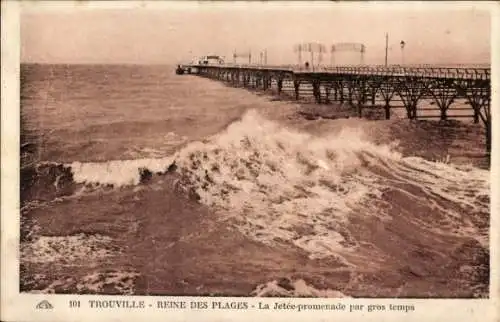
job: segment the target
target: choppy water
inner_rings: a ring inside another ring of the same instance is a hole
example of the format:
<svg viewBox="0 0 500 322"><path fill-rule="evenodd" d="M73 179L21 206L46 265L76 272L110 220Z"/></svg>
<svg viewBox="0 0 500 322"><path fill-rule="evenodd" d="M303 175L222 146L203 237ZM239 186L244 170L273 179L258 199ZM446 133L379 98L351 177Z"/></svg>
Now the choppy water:
<svg viewBox="0 0 500 322"><path fill-rule="evenodd" d="M85 286L83 282L101 274L97 268L116 253L128 257L124 241L113 237L112 226L99 226L106 216L132 216L124 228L132 238L141 232L142 223L147 221L139 211L155 217L178 215L170 199L181 199L179 207L191 207L193 200L208 209L218 232L221 224L230 230L230 235L243 237L239 249L251 264L262 260L248 245L261 245L263 253L287 253L287 264L295 270L286 276L301 285L324 279L324 291L308 291L310 296L374 295L372 288L387 289L383 296L487 296L488 245L489 213L489 171L469 165L457 165L429 160L398 149L396 142L381 129L377 134L386 138L374 137L363 121L320 121L311 127L311 121L291 117L296 106L286 102L275 102L240 89L230 89L219 83L191 76L174 76L170 67L152 66L71 66L29 65L22 68L22 131L25 147L21 177L23 212L28 220L22 260L30 269L26 290L54 291L58 289L106 293L104 277ZM220 278L233 286L214 286L215 292L244 295L265 295L266 284L274 287L270 294L287 294L285 289L276 290L280 269L279 263L263 264L262 277L254 273L234 273L240 269L236 255L227 254L216 260L231 266L234 277ZM45 263L67 268L72 265L87 267L85 261L93 263L77 282L48 281L43 272ZM164 263L153 268L117 269L110 277L158 279L154 274ZM187 232L175 232L179 238L160 247L172 247L190 236L206 233L203 225L194 220ZM401 283L393 287L383 281L363 281L367 274L389 274L388 279L400 279ZM349 274L349 282L326 278L331 272L320 273L314 270L326 267ZM157 281L159 290L164 293L197 293L168 283ZM142 293L126 280L116 287L126 293ZM55 222L61 218L69 223L59 224L74 233L63 234ZM248 286L236 286L246 277L255 290L247 292ZM70 224L87 226L83 234ZM66 212L72 207L79 207L78 215ZM86 208L94 221L84 219ZM142 232L141 241L152 237ZM183 206L182 194L190 197ZM305 261L314 268L301 268ZM192 242L189 249L203 246ZM224 244L213 237L209 242Z"/></svg>

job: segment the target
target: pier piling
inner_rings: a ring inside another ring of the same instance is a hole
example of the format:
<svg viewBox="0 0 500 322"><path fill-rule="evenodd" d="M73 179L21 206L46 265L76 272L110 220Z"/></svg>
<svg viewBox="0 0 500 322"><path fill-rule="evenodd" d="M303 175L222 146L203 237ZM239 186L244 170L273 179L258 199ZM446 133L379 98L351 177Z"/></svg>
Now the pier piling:
<svg viewBox="0 0 500 322"><path fill-rule="evenodd" d="M185 66L201 76L220 80L233 85L268 91L275 85L278 96L290 90L295 100L310 95L317 104L329 104L333 102L342 104L346 102L354 108L361 118L364 109L380 106L384 109L385 119L391 119L391 109L405 107L407 119L428 118L437 118L442 121L452 118L470 118L475 123L482 122L485 127L487 152L491 150L491 122L490 105L491 99L490 68L417 66L413 67L391 66L340 66L315 68L314 71L293 66L266 66L220 64L222 65L193 65ZM435 102L439 115L418 115L419 110L433 110L428 108L421 108L423 100ZM469 108L471 115L451 115L450 111L457 111ZM467 101L468 107L451 108L458 100ZM383 105L377 105L378 96Z"/></svg>

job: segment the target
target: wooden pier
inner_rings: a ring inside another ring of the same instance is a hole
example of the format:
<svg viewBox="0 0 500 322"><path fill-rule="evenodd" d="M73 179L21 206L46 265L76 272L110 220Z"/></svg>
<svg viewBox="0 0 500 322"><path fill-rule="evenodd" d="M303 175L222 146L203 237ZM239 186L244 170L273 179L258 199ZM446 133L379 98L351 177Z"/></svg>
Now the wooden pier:
<svg viewBox="0 0 500 322"><path fill-rule="evenodd" d="M344 66L305 68L297 66L265 66L226 64L222 65L189 65L184 67L198 75L226 82L234 86L274 91L278 95L288 94L297 100L310 96L317 104L347 103L357 110L357 114L361 117L365 109L379 107L384 108L386 120L391 117L391 109L404 108L408 119L437 118L444 121L450 118L470 118L476 123L482 122L486 130L486 141L487 151L491 151L491 115L490 111L491 97L490 68L417 66ZM464 106L451 109L455 110L471 111L469 114L450 115L450 107L459 100L463 100ZM439 115L421 115L423 111L436 110ZM428 100L434 108L419 104Z"/></svg>

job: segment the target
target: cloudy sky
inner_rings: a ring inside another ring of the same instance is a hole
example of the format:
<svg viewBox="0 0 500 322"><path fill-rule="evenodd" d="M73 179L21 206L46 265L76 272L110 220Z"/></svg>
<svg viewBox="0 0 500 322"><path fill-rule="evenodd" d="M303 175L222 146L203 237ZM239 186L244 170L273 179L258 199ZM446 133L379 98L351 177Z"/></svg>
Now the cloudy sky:
<svg viewBox="0 0 500 322"><path fill-rule="evenodd" d="M134 5L130 2L101 5L94 3L92 8L85 4L76 6L63 0L50 5L26 6L21 12L21 62L63 63L121 63L170 64L189 60L195 56L213 53L231 57L234 50L243 51L251 49L256 60L261 50L267 49L269 63L293 63L298 60L292 48L296 43L319 42L328 47L335 43L347 41L366 44L365 63L380 64L384 63L385 33L389 32L389 63L400 63L402 54L399 44L402 39L407 43L404 51L405 63L487 63L490 59L490 17L488 11L463 3L451 3L447 6L415 3L404 5L393 3L378 6L373 4L303 3L250 3L164 2L157 4ZM353 63L360 59L356 53L338 53L336 63ZM331 61L328 55L324 61Z"/></svg>

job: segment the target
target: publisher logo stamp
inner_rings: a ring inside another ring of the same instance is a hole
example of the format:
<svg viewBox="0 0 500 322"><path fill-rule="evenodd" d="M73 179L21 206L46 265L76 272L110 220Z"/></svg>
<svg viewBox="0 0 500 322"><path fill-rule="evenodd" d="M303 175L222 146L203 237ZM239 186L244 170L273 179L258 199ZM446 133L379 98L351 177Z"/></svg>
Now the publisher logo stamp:
<svg viewBox="0 0 500 322"><path fill-rule="evenodd" d="M42 309L44 310L49 309L53 309L52 303L51 305L47 300L43 300L36 305L36 309Z"/></svg>

